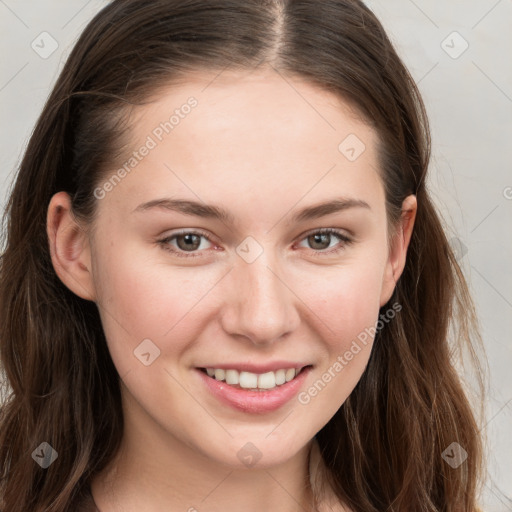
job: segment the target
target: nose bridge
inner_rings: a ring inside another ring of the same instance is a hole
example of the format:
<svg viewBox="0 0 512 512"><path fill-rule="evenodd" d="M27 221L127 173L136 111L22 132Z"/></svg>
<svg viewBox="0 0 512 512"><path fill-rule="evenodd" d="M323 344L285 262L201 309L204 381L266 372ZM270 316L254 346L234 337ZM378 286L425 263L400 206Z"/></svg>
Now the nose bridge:
<svg viewBox="0 0 512 512"><path fill-rule="evenodd" d="M231 335L242 335L250 339L255 343L271 343L296 328L298 321L298 314L294 307L293 295L285 284L276 264L267 256L268 252L264 251L254 262L249 263L239 258L236 263L231 276L233 293L229 295L229 304L225 304L225 312L223 316L224 329Z"/></svg>

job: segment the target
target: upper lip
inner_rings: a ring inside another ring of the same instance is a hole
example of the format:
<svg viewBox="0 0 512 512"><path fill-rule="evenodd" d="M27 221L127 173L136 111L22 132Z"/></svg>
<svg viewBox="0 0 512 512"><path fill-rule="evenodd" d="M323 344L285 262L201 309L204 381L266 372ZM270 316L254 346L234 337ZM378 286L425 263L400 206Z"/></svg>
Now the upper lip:
<svg viewBox="0 0 512 512"><path fill-rule="evenodd" d="M280 369L285 369L294 368L299 370L310 365L306 363L302 363L294 361L275 361L270 363L258 364L245 362L235 363L226 363L214 364L198 367L199 368L231 369L259 374L266 373L272 371L276 371Z"/></svg>

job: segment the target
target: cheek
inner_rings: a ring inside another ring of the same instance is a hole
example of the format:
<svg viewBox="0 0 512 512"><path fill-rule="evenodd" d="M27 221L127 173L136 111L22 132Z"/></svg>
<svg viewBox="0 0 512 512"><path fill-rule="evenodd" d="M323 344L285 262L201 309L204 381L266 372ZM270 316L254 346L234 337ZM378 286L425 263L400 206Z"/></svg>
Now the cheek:
<svg viewBox="0 0 512 512"><path fill-rule="evenodd" d="M183 388L162 371L168 369L171 375L180 375L181 382L187 383L187 364L192 363L203 348L197 344L209 342L206 332L215 335L219 328L219 319L229 306L240 300L240 293L233 275L227 275L230 266L210 265L184 268L165 263L165 258L149 256L147 251L126 247L122 250L98 252L103 256L96 263L95 280L100 286L99 300L103 326L113 361L121 377L136 400L168 429L178 432L185 438L203 439L204 422L210 421L211 416L205 414L203 407L183 393ZM301 434L307 424L307 436L312 435L325 425L347 398L360 379L370 355L372 339L354 346L354 340L377 320L382 279L382 266L374 252L373 257L348 259L336 268L326 265L289 266L280 276L293 292L288 295L300 318L295 336L313 340L309 355L315 358L317 369L305 385L304 391L296 398L294 424L288 428ZM134 350L146 339L150 339L161 352L149 368L134 357ZM201 419L186 425L177 420L170 424L169 418L197 417ZM211 436L224 435L216 431L213 423ZM159 400L163 393L166 397L166 407ZM129 253L130 258L117 255ZM206 441L203 450L209 451Z"/></svg>
<svg viewBox="0 0 512 512"><path fill-rule="evenodd" d="M324 356L320 364L319 371L298 402L310 407L311 412L323 418L333 415L348 397L361 378L370 357L375 332L374 328L378 318L380 306L380 293L382 281L382 270L375 258L370 266L355 264L339 270L329 279L311 281L310 285L317 283L308 299L308 305L318 318L315 323L317 331L323 341Z"/></svg>
<svg viewBox="0 0 512 512"><path fill-rule="evenodd" d="M342 350L347 343L367 327L374 325L377 319L380 306L380 295L382 284L382 268L375 259L370 263L358 262L348 266L329 270L329 274L311 281L309 286L312 291L309 295L308 301L310 306L317 314L325 325L325 337L332 349Z"/></svg>
<svg viewBox="0 0 512 512"><path fill-rule="evenodd" d="M209 265L193 267L181 267L165 263L162 253L145 250L111 239L110 244L97 252L94 274L103 326L111 354L120 374L140 364L134 357L134 350L146 339L151 340L162 354L176 361L201 338L201 333L222 313L228 302L237 300L237 295L232 292L236 285L226 274L228 268L221 265ZM316 339L324 354L324 364L330 363L349 349L353 340L367 328L374 325L378 315L383 272L376 256L365 258L356 258L336 267L325 265L292 267L282 276L299 299L294 303L302 319L299 329L306 330ZM356 372L357 364L352 364L352 371Z"/></svg>
<svg viewBox="0 0 512 512"><path fill-rule="evenodd" d="M222 276L218 271L201 271L162 264L161 258L157 261L148 259L148 255L127 250L123 254L131 254L130 258L115 259L113 252L103 253L97 264L95 271L95 281L98 285L98 301L103 327L112 357L120 373L140 364L133 356L133 352L143 340L150 339L162 353L179 355L198 334L197 316L201 310L202 301L214 287Z"/></svg>

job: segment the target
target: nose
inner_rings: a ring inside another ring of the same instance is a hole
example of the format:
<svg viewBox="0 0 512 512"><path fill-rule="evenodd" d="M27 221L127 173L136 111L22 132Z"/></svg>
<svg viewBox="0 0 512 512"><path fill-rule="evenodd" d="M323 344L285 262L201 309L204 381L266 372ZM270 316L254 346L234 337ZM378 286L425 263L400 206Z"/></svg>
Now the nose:
<svg viewBox="0 0 512 512"><path fill-rule="evenodd" d="M256 345L269 345L282 338L296 329L300 321L300 316L296 306L299 300L293 291L292 283L287 283L286 278L274 262L270 261L265 252L255 261L249 264L241 259L236 262L235 267L230 273L230 280L225 284L230 290L226 293L221 315L221 324L225 331L232 336L245 337L252 341Z"/></svg>

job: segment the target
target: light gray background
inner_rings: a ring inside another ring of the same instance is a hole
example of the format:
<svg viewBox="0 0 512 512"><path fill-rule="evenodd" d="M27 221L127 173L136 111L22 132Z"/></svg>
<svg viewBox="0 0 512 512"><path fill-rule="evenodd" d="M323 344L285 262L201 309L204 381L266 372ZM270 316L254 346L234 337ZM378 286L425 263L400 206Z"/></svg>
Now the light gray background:
<svg viewBox="0 0 512 512"><path fill-rule="evenodd" d="M512 274L510 270L512 251L512 64L512 2L508 0L434 0L368 0L367 3L383 23L398 51L418 83L426 104L432 126L433 146L430 187L440 211L446 221L449 238L453 238L460 251L460 259L474 295L480 318L491 371L488 410L485 429L490 441L489 465L490 477L486 485L483 503L487 512L512 511L512 346L510 335L512 328ZM1 59L0 92L0 203L3 207L12 176L38 115L71 47L89 20L107 2L98 0L39 0L0 0ZM56 51L48 57L39 55L31 46L33 41L42 46L41 37L45 38L45 52L51 48L49 36L39 36L46 31L59 43Z"/></svg>

